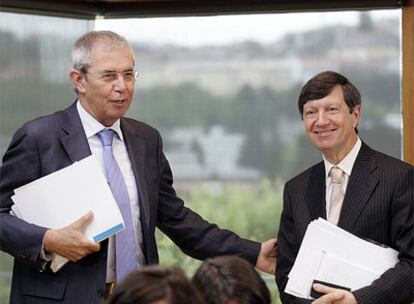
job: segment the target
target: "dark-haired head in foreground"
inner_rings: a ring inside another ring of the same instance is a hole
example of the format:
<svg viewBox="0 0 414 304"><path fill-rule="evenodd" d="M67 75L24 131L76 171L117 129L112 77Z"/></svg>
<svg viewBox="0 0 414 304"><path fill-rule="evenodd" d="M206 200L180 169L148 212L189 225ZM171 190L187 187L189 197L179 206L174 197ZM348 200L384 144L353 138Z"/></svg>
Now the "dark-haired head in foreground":
<svg viewBox="0 0 414 304"><path fill-rule="evenodd" d="M250 263L236 256L222 256L206 260L203 264L197 271L193 278L194 285L200 290L208 304L267 304L271 302L269 291L263 280Z"/></svg>
<svg viewBox="0 0 414 304"><path fill-rule="evenodd" d="M122 283L117 286L112 296L108 299L107 304L196 304L204 304L205 302L199 292L179 268L173 267L149 266L140 269L128 275Z"/></svg>

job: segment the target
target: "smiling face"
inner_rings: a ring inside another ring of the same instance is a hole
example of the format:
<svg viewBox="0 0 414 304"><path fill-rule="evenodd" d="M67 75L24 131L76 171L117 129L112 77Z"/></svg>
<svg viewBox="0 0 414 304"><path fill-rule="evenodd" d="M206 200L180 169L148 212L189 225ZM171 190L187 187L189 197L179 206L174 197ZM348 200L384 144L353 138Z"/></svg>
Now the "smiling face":
<svg viewBox="0 0 414 304"><path fill-rule="evenodd" d="M351 114L349 108L345 102L341 86L336 85L328 95L323 98L306 102L303 107L303 119L306 133L312 144L333 164L337 164L350 152L357 140L357 135L354 129L357 126L360 119L360 105L357 105Z"/></svg>
<svg viewBox="0 0 414 304"><path fill-rule="evenodd" d="M114 122L122 117L127 111L132 101L134 91L135 79L131 80L123 76L134 71L134 59L129 47L111 47L102 43L97 42L92 49L89 60L87 74L74 69L70 72L70 76L79 93L79 100L85 110L101 123L106 126L111 126ZM109 81L106 76L117 72L116 80Z"/></svg>

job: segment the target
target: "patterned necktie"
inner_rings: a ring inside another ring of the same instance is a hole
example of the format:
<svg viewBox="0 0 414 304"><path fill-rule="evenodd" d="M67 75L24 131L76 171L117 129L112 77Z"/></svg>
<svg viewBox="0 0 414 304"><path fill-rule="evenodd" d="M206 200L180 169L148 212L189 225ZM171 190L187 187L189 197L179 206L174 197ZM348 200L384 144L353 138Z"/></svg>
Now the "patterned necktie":
<svg viewBox="0 0 414 304"><path fill-rule="evenodd" d="M132 217L130 202L125 182L119 167L113 155L112 146L114 131L109 129L105 129L97 133L103 145L103 158L106 176L112 192L116 200L124 221L125 229L117 233L115 237L116 267L116 274L118 283L122 281L128 273L136 269L138 264L137 251L137 244Z"/></svg>
<svg viewBox="0 0 414 304"><path fill-rule="evenodd" d="M330 171L330 175L332 182L332 189L329 207L328 217L328 221L334 224L337 224L339 219L340 214L344 198L344 193L342 183L344 172L340 168L336 167L332 167Z"/></svg>

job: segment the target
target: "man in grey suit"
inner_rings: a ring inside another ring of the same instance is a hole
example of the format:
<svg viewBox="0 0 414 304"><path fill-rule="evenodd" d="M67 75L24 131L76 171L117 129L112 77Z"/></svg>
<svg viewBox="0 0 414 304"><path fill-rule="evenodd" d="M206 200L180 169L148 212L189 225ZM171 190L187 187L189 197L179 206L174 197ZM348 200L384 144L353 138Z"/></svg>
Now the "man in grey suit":
<svg viewBox="0 0 414 304"><path fill-rule="evenodd" d="M141 122L123 117L132 101L136 77L135 60L132 49L124 38L112 32L89 32L77 40L72 51L73 67L69 74L78 98L69 108L24 124L14 135L4 158L0 173L0 249L15 257L10 303L88 303L100 303L122 279L118 269L131 271L142 265L159 263L154 233L156 226L171 238L186 254L199 259L220 255L239 255L263 271L274 272L275 263L274 252L275 240L270 240L262 244L240 238L231 232L204 221L199 215L184 207L183 201L176 196L170 167L162 149L161 137L155 129ZM34 225L12 216L10 212L12 204L11 197L14 189L65 167L92 154L96 156L107 176L118 203L117 191L121 191L127 198L127 213L123 214L126 229L110 239L99 244L86 238L83 231L94 218L90 212L70 225L59 229L50 229ZM55 274L50 269L50 253L57 253L71 261ZM120 247L128 251L129 259L117 252ZM115 183L110 177L115 171L118 175ZM113 167L108 171L108 158ZM109 133L111 138L108 143L105 138ZM117 237L124 233L122 241Z"/></svg>
<svg viewBox="0 0 414 304"><path fill-rule="evenodd" d="M357 128L361 115L361 97L357 89L343 75L328 71L316 75L305 84L301 91L298 102L299 110L304 123L305 130L310 141L323 155L323 161L306 170L286 183L284 191L284 203L278 237L276 279L283 303L310 303L311 301L294 297L284 292L290 271L297 255L307 227L312 220L322 217L361 238L368 239L396 249L399 253L399 261L394 268L388 270L370 285L360 289L349 292L317 284L312 287L323 295L313 304L333 303L337 304L412 303L414 295L414 168L407 163L373 150L358 137Z"/></svg>

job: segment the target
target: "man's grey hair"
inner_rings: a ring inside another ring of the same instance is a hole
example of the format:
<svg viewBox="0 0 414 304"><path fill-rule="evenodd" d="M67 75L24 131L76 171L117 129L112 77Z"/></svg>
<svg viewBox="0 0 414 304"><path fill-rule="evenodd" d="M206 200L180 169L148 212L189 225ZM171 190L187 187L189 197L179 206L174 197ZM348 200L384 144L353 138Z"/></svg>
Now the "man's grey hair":
<svg viewBox="0 0 414 304"><path fill-rule="evenodd" d="M132 56L134 57L133 51L127 40L122 36L118 34L111 31L90 31L79 38L74 44L71 55L72 61L72 67L77 70L81 71L85 73L88 71L91 52L92 49L98 42L100 46L111 48L121 48L126 47L130 48ZM135 58L134 61L135 64Z"/></svg>

